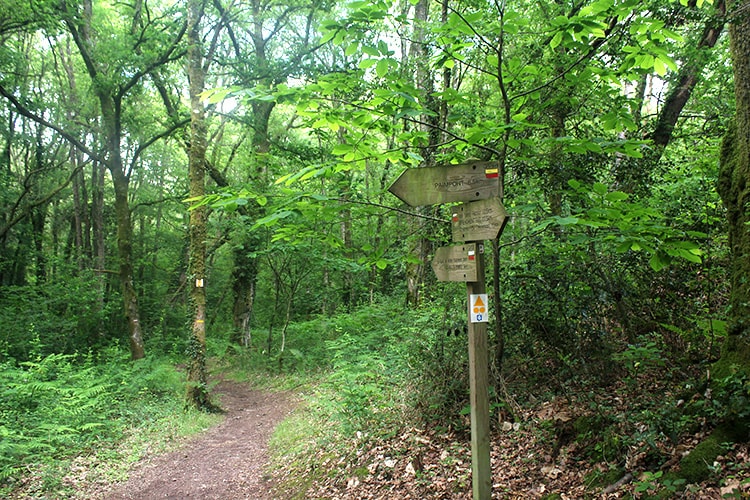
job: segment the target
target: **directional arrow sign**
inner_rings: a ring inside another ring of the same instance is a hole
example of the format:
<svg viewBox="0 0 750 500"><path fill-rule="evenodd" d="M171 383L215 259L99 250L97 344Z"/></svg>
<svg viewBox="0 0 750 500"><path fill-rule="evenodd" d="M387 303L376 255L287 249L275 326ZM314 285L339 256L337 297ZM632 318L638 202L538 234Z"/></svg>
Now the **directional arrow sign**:
<svg viewBox="0 0 750 500"><path fill-rule="evenodd" d="M390 187L389 191L407 204L413 207L451 202L463 202L486 199L499 196L498 166L496 162L476 161L463 164L409 169L405 170Z"/></svg>
<svg viewBox="0 0 750 500"><path fill-rule="evenodd" d="M438 248L431 264L434 271L439 281L477 282L477 266L476 243L475 243Z"/></svg>
<svg viewBox="0 0 750 500"><path fill-rule="evenodd" d="M508 219L506 210L499 198L495 197L462 204L452 209L452 238L454 242L494 239L501 233Z"/></svg>

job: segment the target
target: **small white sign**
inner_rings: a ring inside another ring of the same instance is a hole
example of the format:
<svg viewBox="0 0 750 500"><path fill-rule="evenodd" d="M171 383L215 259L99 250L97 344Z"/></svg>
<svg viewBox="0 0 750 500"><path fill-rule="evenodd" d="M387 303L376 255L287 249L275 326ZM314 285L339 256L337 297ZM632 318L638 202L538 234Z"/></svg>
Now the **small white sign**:
<svg viewBox="0 0 750 500"><path fill-rule="evenodd" d="M469 317L471 323L477 323L488 322L488 298L487 294L471 294L469 304Z"/></svg>

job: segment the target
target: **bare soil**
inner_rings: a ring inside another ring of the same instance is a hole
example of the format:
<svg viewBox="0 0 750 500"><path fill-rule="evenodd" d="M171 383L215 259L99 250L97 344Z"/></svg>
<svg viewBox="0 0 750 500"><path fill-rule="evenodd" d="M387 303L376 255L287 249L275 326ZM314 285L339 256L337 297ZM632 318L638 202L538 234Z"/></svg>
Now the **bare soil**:
<svg viewBox="0 0 750 500"><path fill-rule="evenodd" d="M221 406L226 412L226 417L222 423L188 442L178 449L167 454L152 457L138 464L126 482L103 494L102 498L109 500L141 499L219 499L223 500L246 499L260 500L271 499L271 479L266 470L269 458L268 441L275 427L292 410L293 402L290 395L253 390L243 383L222 380L215 388L212 394L217 395Z"/></svg>

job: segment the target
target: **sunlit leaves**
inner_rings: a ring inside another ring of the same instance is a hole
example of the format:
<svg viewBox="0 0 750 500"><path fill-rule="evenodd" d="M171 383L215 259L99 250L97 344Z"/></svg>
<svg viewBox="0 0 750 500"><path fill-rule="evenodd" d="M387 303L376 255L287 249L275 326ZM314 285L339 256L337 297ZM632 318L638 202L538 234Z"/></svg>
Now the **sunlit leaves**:
<svg viewBox="0 0 750 500"><path fill-rule="evenodd" d="M236 211L238 207L247 205L251 202L255 203L259 206L265 206L268 200L266 196L252 191L246 188L243 188L236 191L232 190L227 190L217 193L197 197L187 198L184 202L190 204L189 210L193 210L205 206L230 212Z"/></svg>
<svg viewBox="0 0 750 500"><path fill-rule="evenodd" d="M538 231L554 226L558 226L567 230L576 232L576 236L571 235L571 242L588 245L595 242L606 245L612 245L616 253L635 252L646 252L649 256L649 264L654 271L658 271L669 265L676 257L692 263L701 263L703 253L697 241L705 239L706 235L696 231L682 231L667 224L664 214L639 202L629 201L630 195L621 191L613 190L601 182L585 185L575 180L571 180L568 185L581 199L580 205L571 209L571 215L548 217L533 230Z"/></svg>

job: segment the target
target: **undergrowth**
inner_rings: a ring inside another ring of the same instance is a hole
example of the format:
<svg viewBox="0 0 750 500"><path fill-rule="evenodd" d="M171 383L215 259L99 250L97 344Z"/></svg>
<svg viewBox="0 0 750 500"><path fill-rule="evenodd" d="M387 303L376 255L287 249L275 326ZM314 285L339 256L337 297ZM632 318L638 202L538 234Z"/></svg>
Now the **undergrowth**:
<svg viewBox="0 0 750 500"><path fill-rule="evenodd" d="M442 419L442 425L457 426L466 419L459 412L468 400L468 380L466 374L466 337L448 337L439 327L441 315L430 307L409 311L395 301L385 301L344 313L291 324L287 333L284 352L270 355L262 349L228 348L223 362L230 364L236 378L250 380L256 385L279 390L292 389L303 400L298 410L278 426L271 443L275 470L283 470L284 478L280 498L303 498L308 487L342 469L356 457L357 453L382 440L392 438L407 426ZM444 419L445 414L452 414L452 419Z"/></svg>
<svg viewBox="0 0 750 500"><path fill-rule="evenodd" d="M394 453L415 429L421 429L436 447L441 436L453 436L461 442L468 436L468 418L464 416L468 398L466 336L445 329L434 306L407 310L394 303L382 303L339 315L292 324L286 340L288 352L280 357L250 349L231 356L244 375L257 380L265 377L288 389L291 380L304 401L299 410L279 426L272 440L273 468L283 475L279 495L285 498L305 498L322 484L340 483L342 473L357 483L360 472L369 478L367 468L376 466L367 450L384 449ZM506 431L517 427L503 418L517 419L516 425L543 437L534 453L553 461L574 458L576 467L586 470L644 471L656 470L704 430L710 413L698 407L705 399L690 385L700 378L698 371L692 378L665 347L660 335L649 333L609 355L610 371L599 378L586 371L560 385L557 379L542 384L537 376L532 386L517 377L505 378L508 385L502 396L492 387L494 440L502 440ZM502 405L509 392L517 397L511 412ZM534 460L524 467L543 467ZM519 374L535 367L530 361ZM620 373L619 380L603 376ZM507 370L520 368L515 362Z"/></svg>
<svg viewBox="0 0 750 500"><path fill-rule="evenodd" d="M124 351L112 347L98 355L53 354L33 356L27 361L19 362L6 358L0 364L0 497L35 496L40 495L46 498L70 498L74 490L68 477L71 461L86 457L98 464L97 469L111 480L122 479L122 469L162 443L205 429L214 418L184 409L184 375L178 372L170 359L153 357L131 363Z"/></svg>

